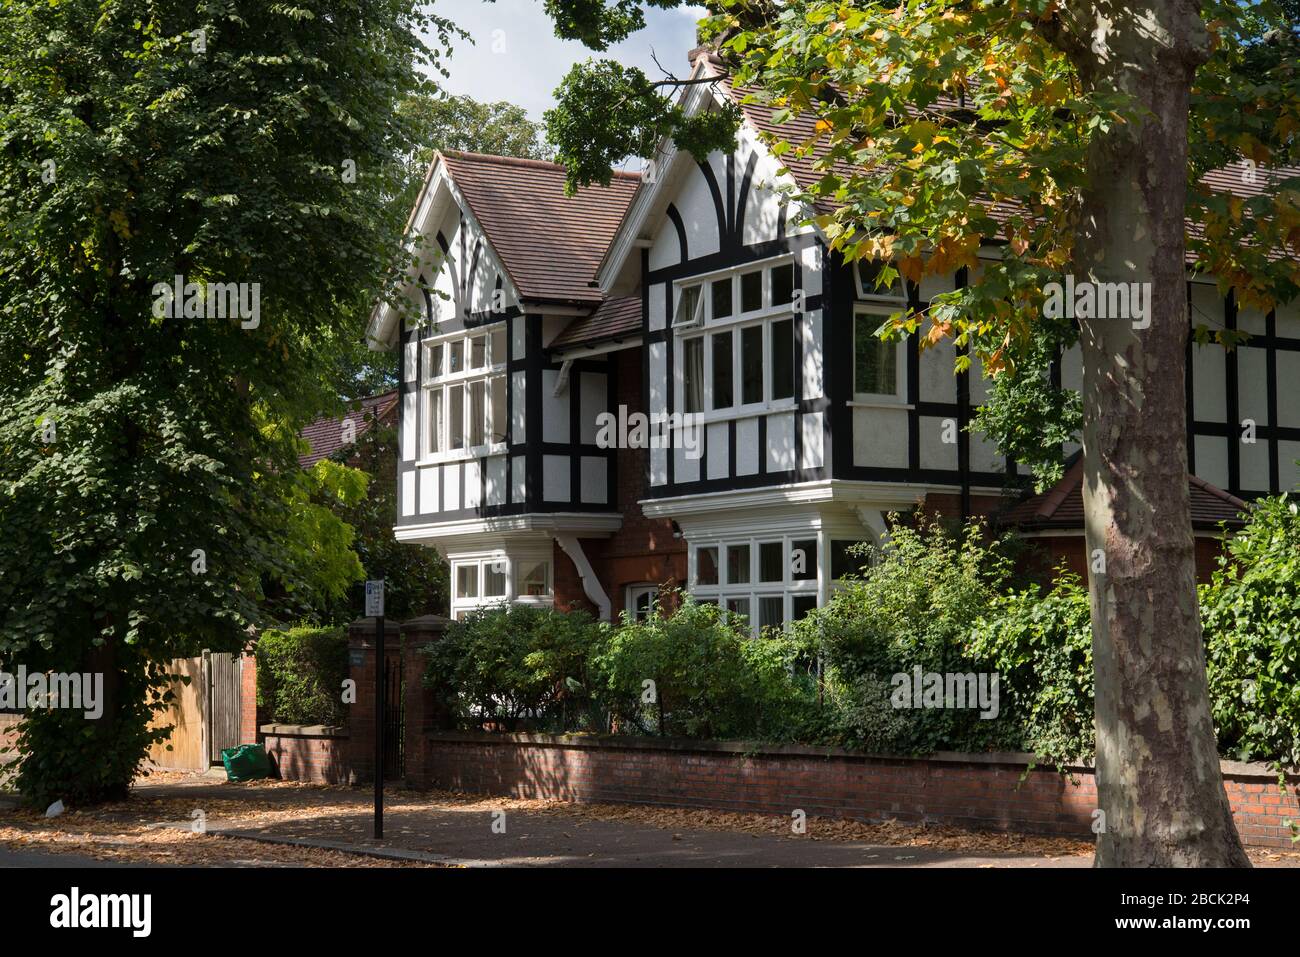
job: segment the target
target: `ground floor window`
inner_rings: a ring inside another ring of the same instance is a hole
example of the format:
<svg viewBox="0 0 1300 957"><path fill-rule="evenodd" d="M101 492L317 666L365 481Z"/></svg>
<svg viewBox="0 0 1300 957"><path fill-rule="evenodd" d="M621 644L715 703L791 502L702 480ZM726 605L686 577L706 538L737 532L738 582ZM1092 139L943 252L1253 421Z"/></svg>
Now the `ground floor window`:
<svg viewBox="0 0 1300 957"><path fill-rule="evenodd" d="M727 616L744 620L753 635L768 629L781 629L803 617L818 604L819 568L819 543L816 533L762 536L693 545L691 551L692 582L691 593L699 600L717 604Z"/></svg>
<svg viewBox="0 0 1300 957"><path fill-rule="evenodd" d="M551 561L543 559L513 558L508 554L496 553L469 557L456 557L451 560L451 616L461 621L469 611L510 601L527 601L547 603L553 598Z"/></svg>

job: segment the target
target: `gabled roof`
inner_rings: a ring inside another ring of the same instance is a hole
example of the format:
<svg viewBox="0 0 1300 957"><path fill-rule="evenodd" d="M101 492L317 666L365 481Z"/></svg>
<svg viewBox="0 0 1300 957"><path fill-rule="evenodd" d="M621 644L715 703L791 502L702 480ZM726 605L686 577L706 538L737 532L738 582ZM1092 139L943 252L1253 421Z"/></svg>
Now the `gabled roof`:
<svg viewBox="0 0 1300 957"><path fill-rule="evenodd" d="M607 299L592 315L574 319L550 344L551 349L585 345L594 345L613 341L639 334L642 328L641 299L636 296Z"/></svg>
<svg viewBox="0 0 1300 957"><path fill-rule="evenodd" d="M593 185L579 189L572 198L564 194L565 168L545 161L446 151L440 156L503 265L522 300L596 305L604 296L594 285L597 268L641 180L640 174L615 172L609 186Z"/></svg>
<svg viewBox="0 0 1300 957"><path fill-rule="evenodd" d="M299 432L300 437L308 441L312 451L299 456L299 463L302 468L311 468L315 463L332 455L344 447L342 436L344 419L352 419L357 440L368 431L376 421L391 425L396 423L395 413L399 392L396 389L360 400L360 409L348 413L341 417L323 417L314 421Z"/></svg>
<svg viewBox="0 0 1300 957"><path fill-rule="evenodd" d="M1061 480L1049 490L1026 499L1001 514L997 520L1000 526L1014 526L1026 531L1054 529L1083 531L1084 517L1082 494L1083 464L1081 454L1077 456ZM1188 475L1192 526L1201 530L1217 530L1222 522L1237 528L1244 524L1241 514L1249 509L1249 504L1194 475Z"/></svg>

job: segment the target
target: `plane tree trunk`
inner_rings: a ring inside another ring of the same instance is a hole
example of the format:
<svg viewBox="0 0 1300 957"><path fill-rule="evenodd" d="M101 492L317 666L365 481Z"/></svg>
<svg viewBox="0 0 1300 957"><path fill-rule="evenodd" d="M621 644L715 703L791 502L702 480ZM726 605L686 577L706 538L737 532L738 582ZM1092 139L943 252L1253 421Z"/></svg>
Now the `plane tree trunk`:
<svg viewBox="0 0 1300 957"><path fill-rule="evenodd" d="M1185 364L1188 321L1184 228L1189 100L1194 71L1208 54L1208 36L1196 6L1186 0L1149 0L1139 8L1107 3L1069 3L1052 28L1052 38L1077 66L1085 87L1099 92L1120 91L1132 96L1140 115L1127 123L1115 125L1092 143L1073 264L1076 282L1144 284L1148 315L1080 319L1084 394L1084 502L1096 684L1097 782L1105 829L1098 837L1095 866L1250 866L1234 826L1222 779L1210 706L1197 596L1187 474Z"/></svg>

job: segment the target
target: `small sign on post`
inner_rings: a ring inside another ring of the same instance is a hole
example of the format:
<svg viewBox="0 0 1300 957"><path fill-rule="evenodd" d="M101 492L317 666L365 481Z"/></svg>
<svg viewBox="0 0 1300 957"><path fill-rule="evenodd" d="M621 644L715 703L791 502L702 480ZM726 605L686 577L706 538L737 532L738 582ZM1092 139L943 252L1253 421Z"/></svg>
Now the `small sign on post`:
<svg viewBox="0 0 1300 957"><path fill-rule="evenodd" d="M370 580L365 582L365 617L382 617L384 613L384 580Z"/></svg>
<svg viewBox="0 0 1300 957"><path fill-rule="evenodd" d="M366 580L365 587L365 616L376 618L376 636L374 662L374 688L375 694L374 739L375 750L374 767L374 839L383 839L383 786L385 774L384 761L384 725L386 714L385 689L385 661L384 580Z"/></svg>

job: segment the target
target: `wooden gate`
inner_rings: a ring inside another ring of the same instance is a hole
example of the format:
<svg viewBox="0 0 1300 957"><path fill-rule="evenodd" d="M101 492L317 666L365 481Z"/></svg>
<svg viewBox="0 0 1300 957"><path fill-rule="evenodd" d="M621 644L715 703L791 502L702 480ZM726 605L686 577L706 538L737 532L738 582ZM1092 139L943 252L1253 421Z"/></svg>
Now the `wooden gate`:
<svg viewBox="0 0 1300 957"><path fill-rule="evenodd" d="M204 652L209 700L208 717L208 757L211 764L221 764L221 750L240 745L241 727L241 660L230 653L213 654Z"/></svg>
<svg viewBox="0 0 1300 957"><path fill-rule="evenodd" d="M149 758L154 765L168 769L205 770L213 764L221 764L220 750L241 743L241 658L235 655L204 652L200 657L173 660L167 669L174 677L172 685L174 697L170 707L155 716L151 726L172 725L172 731L167 741L151 746Z"/></svg>

